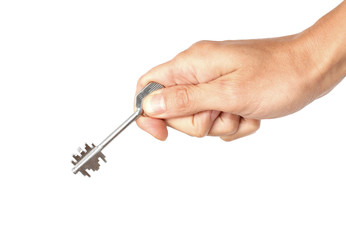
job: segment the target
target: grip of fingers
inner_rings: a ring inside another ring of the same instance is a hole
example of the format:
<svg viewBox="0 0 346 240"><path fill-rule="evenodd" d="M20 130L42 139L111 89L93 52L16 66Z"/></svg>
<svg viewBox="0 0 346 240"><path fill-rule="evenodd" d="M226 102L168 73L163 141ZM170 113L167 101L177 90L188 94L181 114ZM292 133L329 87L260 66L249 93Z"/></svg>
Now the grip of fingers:
<svg viewBox="0 0 346 240"><path fill-rule="evenodd" d="M244 137L254 133L260 128L260 120L252 119L247 119L241 118L239 123L239 127L237 131L233 134L224 136L221 136L220 138L225 141L232 141L236 139Z"/></svg>

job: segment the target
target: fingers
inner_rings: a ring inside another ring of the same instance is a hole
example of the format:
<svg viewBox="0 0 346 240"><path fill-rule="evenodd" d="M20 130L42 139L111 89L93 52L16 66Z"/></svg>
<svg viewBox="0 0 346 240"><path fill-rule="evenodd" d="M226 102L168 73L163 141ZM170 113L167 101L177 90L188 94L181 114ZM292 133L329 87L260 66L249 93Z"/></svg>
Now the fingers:
<svg viewBox="0 0 346 240"><path fill-rule="evenodd" d="M205 111L192 116L170 119L165 120L167 125L179 131L189 135L197 137L212 136L218 136L225 141L231 141L236 139L242 137L249 135L255 132L259 129L260 125L260 121L251 119L245 119L239 116L227 113L222 113L218 116L219 112L215 111Z"/></svg>
<svg viewBox="0 0 346 240"><path fill-rule="evenodd" d="M164 63L155 67L150 70L139 79L137 83L135 96L149 83L154 81L155 82L162 84L164 86L170 86L174 85L172 81L173 77L173 70L172 61L171 61ZM133 104L134 110L136 109L135 102L135 97L134 100ZM148 120L144 120L142 121L146 121Z"/></svg>
<svg viewBox="0 0 346 240"><path fill-rule="evenodd" d="M165 121L164 121L160 119L155 119L148 117L141 116L141 117L137 119L137 125L143 130L147 132L156 138L162 141L166 140L166 139L168 135L167 127Z"/></svg>
<svg viewBox="0 0 346 240"><path fill-rule="evenodd" d="M240 116L229 113L222 112L219 116L215 121L213 124L212 128L210 130L208 135L211 136L223 136L235 134L238 130L240 121Z"/></svg>
<svg viewBox="0 0 346 240"><path fill-rule="evenodd" d="M168 137L167 125L177 130L187 134L191 136L202 137L206 136L213 124L215 119L218 117L219 113L218 111L205 111L195 115L179 118L163 120L143 116L137 119L137 125L143 130L147 132L156 138L160 140L164 140Z"/></svg>
<svg viewBox="0 0 346 240"><path fill-rule="evenodd" d="M163 141L168 137L167 125L179 131L195 137L203 137L207 135L212 136L220 136L221 139L225 141L232 141L239 138L250 135L258 130L260 126L260 120L247 119L228 113L220 113L217 111L206 111L190 116L164 120L147 117L141 117L136 121L139 127L161 141Z"/></svg>
<svg viewBox="0 0 346 240"><path fill-rule="evenodd" d="M218 117L219 113L218 111L205 111L196 114L185 117L166 119L166 124L171 127L179 131L189 135L192 136L198 137L202 137L207 136L216 118Z"/></svg>
<svg viewBox="0 0 346 240"><path fill-rule="evenodd" d="M208 110L214 110L226 112L232 112L236 110L237 103L228 88L217 82L213 81L212 82L193 85L178 85L159 90L146 97L143 102L143 109L146 114L152 117L166 119L192 115L196 113Z"/></svg>
<svg viewBox="0 0 346 240"><path fill-rule="evenodd" d="M136 94L142 89L150 82L154 81L161 84L165 86L170 86L174 85L172 79L174 78L173 75L173 71L174 67L172 61L171 61L164 63L155 67L150 70L145 74L138 80L136 90Z"/></svg>
<svg viewBox="0 0 346 240"><path fill-rule="evenodd" d="M254 133L259 129L260 125L260 120L251 119L247 119L241 118L240 121L238 131L233 134L225 136L221 136L220 138L225 141L232 141L239 138L247 136Z"/></svg>

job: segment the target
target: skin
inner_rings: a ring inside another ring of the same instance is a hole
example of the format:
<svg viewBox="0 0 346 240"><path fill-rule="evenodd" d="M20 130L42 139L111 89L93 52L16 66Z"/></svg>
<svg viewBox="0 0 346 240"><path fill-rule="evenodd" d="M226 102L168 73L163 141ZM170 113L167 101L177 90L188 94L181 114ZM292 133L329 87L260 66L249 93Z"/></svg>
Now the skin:
<svg viewBox="0 0 346 240"><path fill-rule="evenodd" d="M261 119L266 119L282 117L293 113L301 109L316 99L331 91L346 75L346 0L335 9L323 17L313 26L298 34L278 38L234 41L205 41L197 42L171 60L152 69L140 78L137 85L137 92L150 82L154 81L160 83L166 87L151 94L144 100L143 107L145 114L137 120L138 126L160 140L164 140L168 137L167 126L192 136L200 137L209 136L218 136L225 141L229 141L252 134L259 129Z"/></svg>

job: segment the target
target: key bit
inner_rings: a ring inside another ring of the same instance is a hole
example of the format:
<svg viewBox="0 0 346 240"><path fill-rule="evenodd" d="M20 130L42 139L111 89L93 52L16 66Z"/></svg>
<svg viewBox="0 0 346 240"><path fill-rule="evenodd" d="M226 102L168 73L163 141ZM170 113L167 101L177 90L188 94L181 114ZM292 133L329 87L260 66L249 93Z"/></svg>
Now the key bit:
<svg viewBox="0 0 346 240"><path fill-rule="evenodd" d="M78 154L73 155L74 160L71 162L74 166L72 170L74 174L81 172L85 176L91 177L87 170L91 170L96 171L99 169L100 165L99 161L102 160L106 163L105 156L101 151L115 138L127 127L139 117L143 112L142 103L144 98L151 93L159 89L164 88L164 86L158 83L151 82L140 91L136 96L135 101L135 105L136 109L134 113L126 120L116 129L104 140L97 146L93 144L90 146L86 143L84 149L80 148L78 150Z"/></svg>
<svg viewBox="0 0 346 240"><path fill-rule="evenodd" d="M81 166L80 167L78 171L79 171L84 175L90 177L89 173L85 170L88 170L86 169L96 171L100 168L99 159L100 159L106 162L105 157L101 152L98 152L88 161ZM85 144L85 148L84 152L81 148L78 149L79 153L80 154L73 155L73 157L75 160L76 161L72 161L73 165L78 165L76 164L80 161L95 148L95 145L93 144L92 143L91 147L87 144Z"/></svg>

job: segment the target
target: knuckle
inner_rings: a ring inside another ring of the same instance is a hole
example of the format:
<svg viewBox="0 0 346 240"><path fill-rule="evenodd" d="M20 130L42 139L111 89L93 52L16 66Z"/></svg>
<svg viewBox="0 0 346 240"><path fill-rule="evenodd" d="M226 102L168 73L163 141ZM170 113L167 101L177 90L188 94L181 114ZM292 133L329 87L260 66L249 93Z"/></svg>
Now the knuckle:
<svg viewBox="0 0 346 240"><path fill-rule="evenodd" d="M229 122L226 126L226 128L228 132L228 134L235 134L238 130L238 125L234 124L233 122Z"/></svg>
<svg viewBox="0 0 346 240"><path fill-rule="evenodd" d="M206 40L203 40L199 41L193 44L190 48L208 48L213 45L214 45L214 42L212 41Z"/></svg>
<svg viewBox="0 0 346 240"><path fill-rule="evenodd" d="M206 130L201 128L196 128L194 129L194 133L193 135L198 138L202 138L206 136Z"/></svg>
<svg viewBox="0 0 346 240"><path fill-rule="evenodd" d="M205 137L209 132L210 129L212 125L211 116L211 111L204 111L198 113L192 117L192 130L193 134L192 135L199 138Z"/></svg>
<svg viewBox="0 0 346 240"><path fill-rule="evenodd" d="M205 40L201 40L203 41L199 41L193 44L187 49L179 53L174 59L177 62L182 61L188 59L190 60L201 55L202 54L203 55L208 54L211 50L215 49L215 47L219 45L217 42L213 41Z"/></svg>
<svg viewBox="0 0 346 240"><path fill-rule="evenodd" d="M188 88L189 87L183 86L179 86L176 91L175 93L176 95L174 99L175 99L175 105L177 109L182 111L187 109L190 107L191 99L191 94Z"/></svg>
<svg viewBox="0 0 346 240"><path fill-rule="evenodd" d="M226 142L229 142L233 140L228 136L223 136L219 138Z"/></svg>
<svg viewBox="0 0 346 240"><path fill-rule="evenodd" d="M205 122L198 126L198 125L194 127L194 133L193 135L198 138L201 138L206 136L208 132L209 128L208 125L209 127L209 122Z"/></svg>
<svg viewBox="0 0 346 240"><path fill-rule="evenodd" d="M191 46L187 51L188 51L194 54L204 54L208 53L212 50L218 45L217 42L213 41L206 40L202 40L197 42L192 45Z"/></svg>
<svg viewBox="0 0 346 240"><path fill-rule="evenodd" d="M260 121L258 120L254 120L253 122L252 120L251 128L252 132L256 132L260 127Z"/></svg>
<svg viewBox="0 0 346 240"><path fill-rule="evenodd" d="M188 49L186 50L185 50L179 53L174 57L173 61L176 63L180 61L185 59L190 56L190 50Z"/></svg>
<svg viewBox="0 0 346 240"><path fill-rule="evenodd" d="M239 119L236 119L234 118L230 115L227 119L224 119L224 128L227 132L228 136L229 135L235 134L238 130L239 126Z"/></svg>

